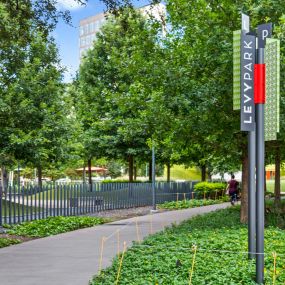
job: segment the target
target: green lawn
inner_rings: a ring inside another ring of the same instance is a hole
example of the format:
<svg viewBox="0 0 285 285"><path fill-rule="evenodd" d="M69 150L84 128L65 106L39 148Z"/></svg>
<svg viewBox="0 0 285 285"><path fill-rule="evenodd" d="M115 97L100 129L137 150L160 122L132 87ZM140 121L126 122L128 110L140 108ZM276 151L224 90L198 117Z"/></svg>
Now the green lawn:
<svg viewBox="0 0 285 285"><path fill-rule="evenodd" d="M274 180L267 180L266 183L267 191L270 192L274 192L274 188L275 182ZM285 192L285 180L281 180L281 192Z"/></svg>
<svg viewBox="0 0 285 285"><path fill-rule="evenodd" d="M239 284L250 285L257 284L254 282L255 268L254 261L249 261L247 257L247 226L239 223L239 207L232 207L227 209L196 217L177 226L173 226L165 231L147 238L142 244L134 244L126 253L123 260L118 284L143 285L185 285L190 284L190 273L192 272L192 285L235 285ZM266 284L272 284L272 280L276 277L275 285L285 284L285 231L271 226L265 229L265 278ZM116 284L120 259L115 258L112 266L102 271L100 275L93 278L92 285L111 285ZM276 275L273 277L274 267L273 252L277 252L276 267ZM194 257L194 271L191 270ZM195 256L195 247L197 250Z"/></svg>
<svg viewBox="0 0 285 285"><path fill-rule="evenodd" d="M14 215L23 214L23 209L24 211L24 213L29 213L32 211L33 213L37 211L41 211L39 207L36 208L28 206L22 206L21 204L12 202L6 201L2 199L2 215L5 216Z"/></svg>
<svg viewBox="0 0 285 285"><path fill-rule="evenodd" d="M199 170L198 169L194 167L190 168L186 168L182 165L173 165L171 168L170 175L171 173L171 180L199 180L201 179L201 175ZM164 180L166 180L166 178L167 172L165 167L164 172Z"/></svg>

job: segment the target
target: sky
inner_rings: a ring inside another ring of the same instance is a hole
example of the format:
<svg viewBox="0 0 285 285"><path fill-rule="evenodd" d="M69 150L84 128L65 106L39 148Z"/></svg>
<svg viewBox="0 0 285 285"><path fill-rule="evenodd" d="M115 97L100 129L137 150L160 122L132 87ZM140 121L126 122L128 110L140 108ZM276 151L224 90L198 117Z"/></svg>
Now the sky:
<svg viewBox="0 0 285 285"><path fill-rule="evenodd" d="M53 33L53 37L54 37L58 47L62 65L66 67L67 69L64 80L66 82L71 82L77 71L79 66L79 21L90 16L95 15L104 11L106 7L101 1L97 0L89 0L86 6L82 6L78 4L73 0L58 0L59 4L59 9L64 10L68 9L71 13L72 21L72 26L60 21L56 29ZM144 0L142 0L138 3L134 3L135 6L142 6L147 2Z"/></svg>

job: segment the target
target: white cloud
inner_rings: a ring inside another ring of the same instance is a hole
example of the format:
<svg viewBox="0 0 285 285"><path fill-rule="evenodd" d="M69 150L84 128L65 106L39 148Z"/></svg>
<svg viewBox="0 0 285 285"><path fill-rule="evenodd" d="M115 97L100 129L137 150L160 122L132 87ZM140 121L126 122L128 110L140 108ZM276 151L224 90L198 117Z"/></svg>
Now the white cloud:
<svg viewBox="0 0 285 285"><path fill-rule="evenodd" d="M58 0L58 4L60 8L71 10L74 10L84 7L75 0Z"/></svg>

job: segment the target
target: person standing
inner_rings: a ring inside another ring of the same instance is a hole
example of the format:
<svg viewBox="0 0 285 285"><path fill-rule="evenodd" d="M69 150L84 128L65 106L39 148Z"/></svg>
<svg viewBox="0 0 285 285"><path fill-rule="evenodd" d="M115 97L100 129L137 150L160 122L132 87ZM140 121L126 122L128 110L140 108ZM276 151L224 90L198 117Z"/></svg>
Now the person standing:
<svg viewBox="0 0 285 285"><path fill-rule="evenodd" d="M238 181L235 180L235 176L233 175L231 175L231 179L232 180L228 181L227 190L229 194L230 198L230 201L233 206L234 204L234 200L235 202L238 192L238 185L239 185Z"/></svg>

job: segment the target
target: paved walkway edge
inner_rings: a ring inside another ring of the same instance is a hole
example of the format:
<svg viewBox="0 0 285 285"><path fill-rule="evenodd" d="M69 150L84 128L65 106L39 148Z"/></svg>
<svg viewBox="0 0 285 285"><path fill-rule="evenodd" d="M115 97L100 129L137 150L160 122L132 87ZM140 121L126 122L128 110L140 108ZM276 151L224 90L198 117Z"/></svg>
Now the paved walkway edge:
<svg viewBox="0 0 285 285"><path fill-rule="evenodd" d="M194 216L229 207L230 203L224 203L210 206L174 211L169 211L142 216L118 221L90 228L75 231L46 238L34 240L10 247L0 249L0 272L1 284L10 285L52 285L88 285L89 280L98 272L100 260L102 269L110 266L118 251L123 249L123 242L126 242L127 246L131 246L133 241L140 240L151 234L158 232L174 223L178 224ZM105 238L103 254L101 259L101 247L103 236Z"/></svg>

